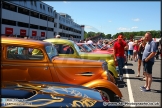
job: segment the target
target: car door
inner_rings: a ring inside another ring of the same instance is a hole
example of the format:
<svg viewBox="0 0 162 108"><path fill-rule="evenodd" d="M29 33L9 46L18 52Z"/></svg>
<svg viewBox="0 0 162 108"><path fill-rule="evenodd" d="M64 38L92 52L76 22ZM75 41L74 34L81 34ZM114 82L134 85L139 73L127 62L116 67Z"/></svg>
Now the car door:
<svg viewBox="0 0 162 108"><path fill-rule="evenodd" d="M17 46L11 45L6 45L3 52L3 58L1 66L2 68L1 73L2 71L2 80L5 81L21 80L22 81L52 81L51 73L50 72L49 65L47 61L46 56L44 55L42 50L37 48L29 47L18 45ZM36 49L40 50L40 53L36 55L35 53L33 56L32 52L28 52L31 51L33 51L28 49Z"/></svg>

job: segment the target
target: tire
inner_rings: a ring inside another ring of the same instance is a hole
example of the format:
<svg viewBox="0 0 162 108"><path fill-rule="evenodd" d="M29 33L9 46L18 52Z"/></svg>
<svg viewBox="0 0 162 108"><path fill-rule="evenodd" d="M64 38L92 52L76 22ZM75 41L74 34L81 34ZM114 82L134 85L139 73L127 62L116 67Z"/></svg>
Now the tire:
<svg viewBox="0 0 162 108"><path fill-rule="evenodd" d="M114 102L115 100L115 96L114 92L113 92L110 90L106 88L95 88L102 91L103 94L104 92L105 96L107 94L106 98L107 96L107 98L110 102Z"/></svg>

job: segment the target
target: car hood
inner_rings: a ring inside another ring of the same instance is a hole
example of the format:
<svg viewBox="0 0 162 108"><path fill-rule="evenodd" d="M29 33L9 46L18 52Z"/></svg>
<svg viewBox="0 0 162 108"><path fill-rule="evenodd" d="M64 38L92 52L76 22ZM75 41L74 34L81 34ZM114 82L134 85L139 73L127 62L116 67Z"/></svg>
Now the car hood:
<svg viewBox="0 0 162 108"><path fill-rule="evenodd" d="M112 54L114 52L110 52L106 50L96 50L90 53L95 53L108 54Z"/></svg>
<svg viewBox="0 0 162 108"><path fill-rule="evenodd" d="M108 54L94 53L81 53L79 54L81 58L87 59L98 60L109 60L113 59L113 58L112 54Z"/></svg>
<svg viewBox="0 0 162 108"><path fill-rule="evenodd" d="M63 67L67 65L69 65L71 67L76 66L74 67L79 66L80 68L80 66L84 67L88 67L86 66L91 67L101 67L103 63L103 61L90 60L86 59L72 58L68 58L64 57L66 58L62 57L55 57L52 59L52 63L53 61L54 66L63 66Z"/></svg>
<svg viewBox="0 0 162 108"><path fill-rule="evenodd" d="M25 82L17 81L15 82L2 82L1 85L1 106L10 107L78 107L78 105L81 107L91 107L96 106L100 107L103 106L103 100L99 92L92 89L87 88L80 86L73 85L67 84L58 83L48 82L35 82L29 81L31 82ZM6 104L6 102L8 103L10 104Z"/></svg>
<svg viewBox="0 0 162 108"><path fill-rule="evenodd" d="M11 89L15 90L13 89L20 90L27 90L31 92L32 91L37 91L37 94L47 94L51 95L52 94L54 96L59 96L75 98L77 99L78 98L86 98L93 99L98 101L102 101L102 99L101 95L97 90L88 88L81 86L77 85L67 84L51 82L45 82L29 81L13 81L11 82L7 81L3 81L1 85L1 89ZM11 92L6 95L10 95L12 97L16 95L12 93L13 92ZM4 93L3 92L1 93L3 99L4 97L3 98ZM16 94L20 96L17 97L22 97L19 94ZM25 94L23 97L24 98L25 98ZM26 97L29 98L31 97Z"/></svg>

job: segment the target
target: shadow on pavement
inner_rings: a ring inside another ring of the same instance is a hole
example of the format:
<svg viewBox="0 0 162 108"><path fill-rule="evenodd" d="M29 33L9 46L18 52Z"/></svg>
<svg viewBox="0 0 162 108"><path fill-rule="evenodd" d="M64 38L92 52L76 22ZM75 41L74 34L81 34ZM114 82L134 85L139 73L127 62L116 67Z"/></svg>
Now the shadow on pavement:
<svg viewBox="0 0 162 108"><path fill-rule="evenodd" d="M158 79L160 80L156 79L151 80L154 82L160 82L161 84L162 80Z"/></svg>
<svg viewBox="0 0 162 108"><path fill-rule="evenodd" d="M160 93L161 95L162 91L160 90L151 89L151 92L156 93Z"/></svg>
<svg viewBox="0 0 162 108"><path fill-rule="evenodd" d="M141 78L139 77L124 77L124 79L134 79L141 80Z"/></svg>
<svg viewBox="0 0 162 108"><path fill-rule="evenodd" d="M127 69L129 75L130 74L135 74L134 70L131 69ZM126 74L126 69L123 69L123 74Z"/></svg>
<svg viewBox="0 0 162 108"><path fill-rule="evenodd" d="M127 87L127 85L125 81L123 80L124 81L120 81L119 79L115 80L117 81L117 84L118 88L122 88Z"/></svg>
<svg viewBox="0 0 162 108"><path fill-rule="evenodd" d="M133 64L131 63L127 63L126 66L133 66Z"/></svg>
<svg viewBox="0 0 162 108"><path fill-rule="evenodd" d="M151 77L154 79L158 79L162 80L162 78L158 77Z"/></svg>

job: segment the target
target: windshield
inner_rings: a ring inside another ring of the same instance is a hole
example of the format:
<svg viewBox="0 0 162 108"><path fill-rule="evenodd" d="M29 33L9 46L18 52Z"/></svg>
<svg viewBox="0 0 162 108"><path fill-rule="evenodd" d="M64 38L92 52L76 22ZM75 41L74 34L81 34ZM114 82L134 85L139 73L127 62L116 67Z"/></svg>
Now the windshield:
<svg viewBox="0 0 162 108"><path fill-rule="evenodd" d="M46 53L47 53L49 58L52 60L52 58L58 55L58 53L56 49L53 45L49 45L51 46L47 46L45 47Z"/></svg>
<svg viewBox="0 0 162 108"><path fill-rule="evenodd" d="M92 52L92 49L85 44L82 44L82 47L88 52Z"/></svg>
<svg viewBox="0 0 162 108"><path fill-rule="evenodd" d="M74 46L77 52L80 53L81 52L79 48L76 44L75 42L74 45Z"/></svg>
<svg viewBox="0 0 162 108"><path fill-rule="evenodd" d="M91 44L87 44L94 50L97 49Z"/></svg>
<svg viewBox="0 0 162 108"><path fill-rule="evenodd" d="M101 45L97 44L98 48L101 49L103 47Z"/></svg>

